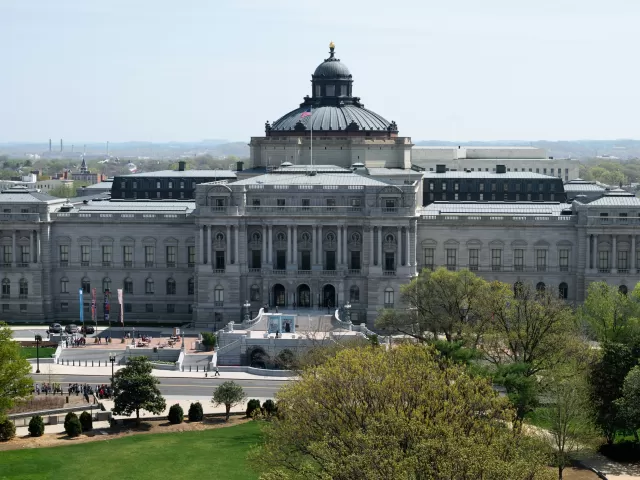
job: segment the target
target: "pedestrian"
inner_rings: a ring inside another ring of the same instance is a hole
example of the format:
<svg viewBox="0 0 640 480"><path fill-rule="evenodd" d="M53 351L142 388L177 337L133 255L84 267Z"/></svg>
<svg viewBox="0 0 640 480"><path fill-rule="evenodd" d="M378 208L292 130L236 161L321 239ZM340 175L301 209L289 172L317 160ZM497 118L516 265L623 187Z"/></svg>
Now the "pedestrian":
<svg viewBox="0 0 640 480"><path fill-rule="evenodd" d="M220 376L219 370L217 366L215 368L215 375L213 376Z"/></svg>

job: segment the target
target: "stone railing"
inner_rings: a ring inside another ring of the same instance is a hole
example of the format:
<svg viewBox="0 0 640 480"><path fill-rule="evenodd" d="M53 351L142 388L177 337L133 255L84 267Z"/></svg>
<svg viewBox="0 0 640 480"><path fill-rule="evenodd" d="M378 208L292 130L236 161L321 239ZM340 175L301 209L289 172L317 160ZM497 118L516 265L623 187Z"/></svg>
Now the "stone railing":
<svg viewBox="0 0 640 480"><path fill-rule="evenodd" d="M243 321L241 325L241 329L248 330L249 330L259 322L262 318L264 314L264 308L260 308L258 314L255 318L251 319L248 321Z"/></svg>
<svg viewBox="0 0 640 480"><path fill-rule="evenodd" d="M430 221L450 223L459 223L463 222L474 223L511 223L516 225L532 223L548 222L546 223L569 222L576 223L578 217L573 215L559 215L551 213L545 214L524 214L520 215L511 213L505 214L496 213L492 214L433 214L433 211L428 210L426 211L419 211L418 213L423 221Z"/></svg>
<svg viewBox="0 0 640 480"><path fill-rule="evenodd" d="M216 358L217 360L218 356L226 353L233 350L241 345L242 339L246 336L244 336L239 339L234 341L219 348L215 351Z"/></svg>

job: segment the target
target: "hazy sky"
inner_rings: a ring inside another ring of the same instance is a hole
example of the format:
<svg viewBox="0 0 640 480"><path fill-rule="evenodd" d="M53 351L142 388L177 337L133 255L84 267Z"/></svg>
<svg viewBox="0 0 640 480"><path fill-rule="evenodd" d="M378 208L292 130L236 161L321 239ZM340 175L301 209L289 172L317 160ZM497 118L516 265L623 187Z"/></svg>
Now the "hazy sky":
<svg viewBox="0 0 640 480"><path fill-rule="evenodd" d="M416 140L437 139L443 140L637 138L640 101L638 45L640 2L633 0L318 0L0 0L0 142L21 141L57 142L149 140L158 141L221 138L244 141L263 134L265 120L273 121L296 107L310 90L310 75L328 53L328 42L336 42L336 54L354 74L354 92L371 109L398 124L401 133Z"/></svg>

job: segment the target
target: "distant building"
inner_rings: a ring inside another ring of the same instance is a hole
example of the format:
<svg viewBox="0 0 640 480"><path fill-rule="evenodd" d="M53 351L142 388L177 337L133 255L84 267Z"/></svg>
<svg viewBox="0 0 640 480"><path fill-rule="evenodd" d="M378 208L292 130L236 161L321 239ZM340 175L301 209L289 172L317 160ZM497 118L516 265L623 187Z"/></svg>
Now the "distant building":
<svg viewBox="0 0 640 480"><path fill-rule="evenodd" d="M80 168L80 172L71 172L71 179L74 181L83 182L87 182L92 185L103 181L107 179L106 175L90 172L87 167L85 159L83 155L82 162Z"/></svg>

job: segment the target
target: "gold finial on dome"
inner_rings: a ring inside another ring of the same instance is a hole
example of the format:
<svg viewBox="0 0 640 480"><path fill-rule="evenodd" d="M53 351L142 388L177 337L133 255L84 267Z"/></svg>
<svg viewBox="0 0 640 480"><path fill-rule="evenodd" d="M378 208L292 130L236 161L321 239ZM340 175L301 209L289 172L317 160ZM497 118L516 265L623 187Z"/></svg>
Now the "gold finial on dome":
<svg viewBox="0 0 640 480"><path fill-rule="evenodd" d="M331 41L329 45L329 48L333 50L335 47L335 45L333 41Z"/></svg>

